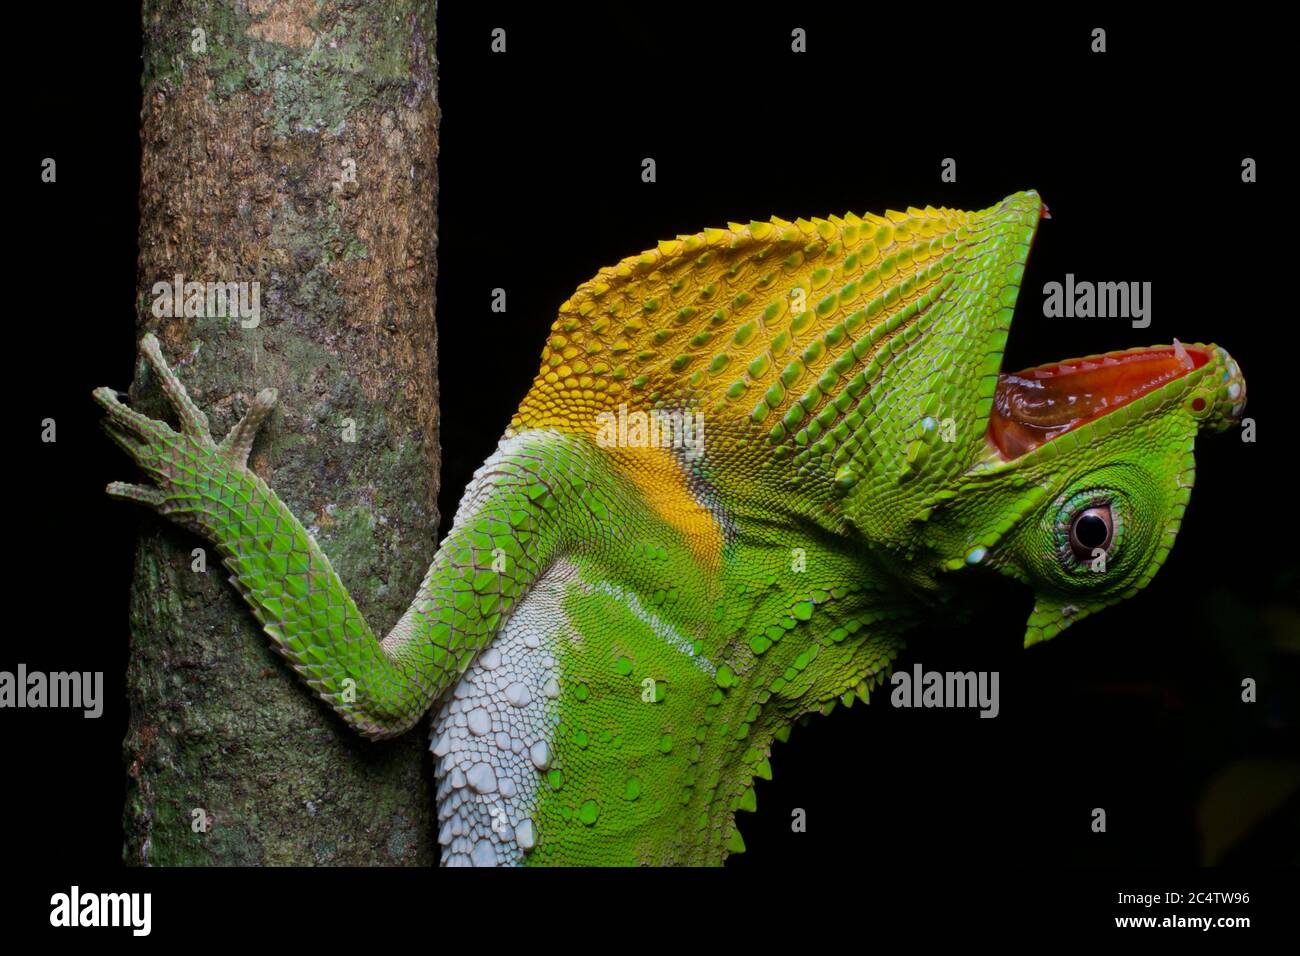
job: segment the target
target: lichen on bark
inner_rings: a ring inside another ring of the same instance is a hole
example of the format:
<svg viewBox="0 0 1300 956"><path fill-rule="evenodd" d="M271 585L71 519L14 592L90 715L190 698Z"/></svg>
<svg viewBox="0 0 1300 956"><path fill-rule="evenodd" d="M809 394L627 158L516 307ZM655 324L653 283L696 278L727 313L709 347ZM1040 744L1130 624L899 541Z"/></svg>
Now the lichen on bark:
<svg viewBox="0 0 1300 956"><path fill-rule="evenodd" d="M314 534L375 631L382 636L412 598L436 547L437 405L434 312L437 114L433 0L144 0L137 336L152 330L218 435L233 425L259 388L277 387L280 401L254 449L251 464ZM313 697L274 653L204 542L143 514L130 605L125 859L140 864L429 864L435 861L430 770L423 729L381 746L361 741ZM259 283L261 319L253 329L228 316L157 317L154 286L180 274L186 281ZM164 406L142 363L137 365L130 399L148 414L165 415ZM207 548L207 572L191 570L193 548ZM195 829L196 810L210 825Z"/></svg>

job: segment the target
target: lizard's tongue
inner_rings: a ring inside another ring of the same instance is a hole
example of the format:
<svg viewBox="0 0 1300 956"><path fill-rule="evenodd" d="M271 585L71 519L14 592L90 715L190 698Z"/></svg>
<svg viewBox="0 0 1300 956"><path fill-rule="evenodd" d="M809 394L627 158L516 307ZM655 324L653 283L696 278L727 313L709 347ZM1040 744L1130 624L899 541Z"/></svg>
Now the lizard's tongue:
<svg viewBox="0 0 1300 956"><path fill-rule="evenodd" d="M1211 356L1202 349L1184 346L1175 339L1174 346L1125 351L1036 367L1012 374L1000 374L988 427L988 437L1006 460L1017 458L1056 436L1098 418L1205 364Z"/></svg>

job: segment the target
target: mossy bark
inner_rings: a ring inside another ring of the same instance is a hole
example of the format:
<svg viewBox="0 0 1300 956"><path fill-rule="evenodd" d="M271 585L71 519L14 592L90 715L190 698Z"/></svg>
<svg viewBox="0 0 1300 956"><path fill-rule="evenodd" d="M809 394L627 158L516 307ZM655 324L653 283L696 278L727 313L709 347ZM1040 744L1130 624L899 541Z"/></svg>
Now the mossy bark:
<svg viewBox="0 0 1300 956"><path fill-rule="evenodd" d="M312 532L380 637L412 599L436 548L437 405L434 314L437 117L434 0L143 0L142 146L137 336L152 330L219 438L237 419L260 388L276 387L280 401L253 450L252 465ZM137 864L430 864L436 861L426 725L386 745L363 742L309 693L271 648L206 543L142 513L131 606L125 860ZM210 315L159 317L155 285L179 276L186 282L258 282L258 319ZM149 414L164 416L162 399L139 364L130 400ZM194 548L206 548L207 571L192 570Z"/></svg>

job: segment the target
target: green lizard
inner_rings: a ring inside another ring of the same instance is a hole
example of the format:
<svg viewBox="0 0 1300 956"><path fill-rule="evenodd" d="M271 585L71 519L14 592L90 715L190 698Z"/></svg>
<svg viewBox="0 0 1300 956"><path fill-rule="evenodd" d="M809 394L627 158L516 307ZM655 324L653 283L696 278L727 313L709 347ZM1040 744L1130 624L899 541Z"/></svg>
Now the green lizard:
<svg viewBox="0 0 1300 956"><path fill-rule="evenodd" d="M444 864L715 864L744 849L733 816L755 808L753 778L770 776L769 751L799 717L862 697L883 680L908 628L953 601L957 582L983 568L1028 584L1037 599L1024 636L1028 646L1143 588L1169 553L1191 490L1197 429L1225 429L1241 417L1246 387L1236 364L1217 345L1172 345L1060 362L1006 376L999 368L1028 251L1045 207L1028 191L980 212L922 209L876 216L748 223L677 238L598 273L561 305L536 378L495 452L475 475L414 602L383 640L376 638L314 540L246 462L255 433L276 399L267 389L220 445L148 334L140 348L179 417L179 431L127 408L109 388L95 391L109 433L154 481L148 486L112 483L109 494L142 502L213 541L265 632L310 688L367 738L400 735L436 705L432 738Z"/></svg>

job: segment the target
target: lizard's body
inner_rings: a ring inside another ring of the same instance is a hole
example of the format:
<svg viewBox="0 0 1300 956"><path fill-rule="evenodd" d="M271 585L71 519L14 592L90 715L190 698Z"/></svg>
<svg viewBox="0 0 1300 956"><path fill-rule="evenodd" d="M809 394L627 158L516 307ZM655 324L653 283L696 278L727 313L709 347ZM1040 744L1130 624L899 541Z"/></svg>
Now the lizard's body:
<svg viewBox="0 0 1300 956"><path fill-rule="evenodd" d="M598 274L561 307L537 378L493 456L477 473L413 606L383 642L375 639L309 535L244 463L253 433L275 398L267 393L220 448L148 336L144 348L183 418L179 435L96 392L112 419L108 430L159 481L159 489L115 484L111 492L144 501L217 542L240 590L293 667L360 732L376 738L401 733L437 702L433 735L443 862L572 864L715 863L742 848L733 813L754 807L753 777L769 775L768 749L798 717L866 693L881 680L911 623L951 597L948 575L979 564L1032 584L1039 596L1025 642L1049 638L1076 618L1136 592L1156 571L1172 543L1191 484L1191 443L1200 424L1224 427L1241 415L1245 382L1221 348L1176 345L999 377L1001 354L1041 201L1026 192L980 213L926 209L875 217L749 224L680 238ZM1105 394L1109 403L1066 421L1040 399ZM1110 570L1076 556L1102 521ZM655 441L637 414L695 427Z"/></svg>
<svg viewBox="0 0 1300 956"><path fill-rule="evenodd" d="M907 604L862 574L863 553L813 526L761 525L709 504L703 486L671 488L654 508L603 452L572 436L550 431L530 431L506 440L483 471L527 458L559 462L551 487L575 473L580 483L564 507L582 510L577 494L587 492L602 516L549 563L485 654L480 654L437 714L433 751L440 760L439 815L451 862L479 851L486 859L519 861L523 854L508 834L493 834L494 811L555 835L532 850L528 862L717 862L728 844L740 846L731 821L736 808L752 797L751 778L770 773L765 760L774 735L800 715L867 688L893 653L896 620ZM507 768L519 797L489 783L487 794L476 791L473 767ZM728 682L742 653L747 694ZM795 548L803 548L807 571L791 571ZM474 510L463 506L458 521L472 521ZM527 747L541 741L546 753Z"/></svg>

